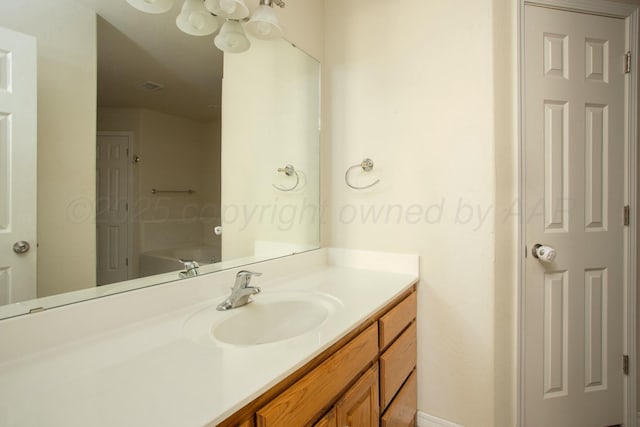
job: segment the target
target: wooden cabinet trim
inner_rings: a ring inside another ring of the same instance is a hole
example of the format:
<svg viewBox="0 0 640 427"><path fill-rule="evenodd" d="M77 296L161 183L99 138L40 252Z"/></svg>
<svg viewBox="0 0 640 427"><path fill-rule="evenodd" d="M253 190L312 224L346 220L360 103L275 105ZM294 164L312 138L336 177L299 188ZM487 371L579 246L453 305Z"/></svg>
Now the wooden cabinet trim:
<svg viewBox="0 0 640 427"><path fill-rule="evenodd" d="M381 427L411 427L415 425L415 421L417 410L417 375L416 370L414 370L389 406L387 410L383 415L381 421Z"/></svg>
<svg viewBox="0 0 640 427"><path fill-rule="evenodd" d="M296 426L306 425L325 408L332 404L335 400L344 390L376 357L378 353L378 333L377 324L373 324L368 329L330 357L326 361L290 387L264 407L256 412L257 427Z"/></svg>
<svg viewBox="0 0 640 427"><path fill-rule="evenodd" d="M380 318L379 322L380 344L380 349L383 350L399 335L416 317L417 305L417 296L416 292L414 292Z"/></svg>
<svg viewBox="0 0 640 427"><path fill-rule="evenodd" d="M406 379L414 369L416 365L417 353L417 329L415 320L409 327L389 348L386 352L380 356L380 395L381 403L380 405L383 411L391 401Z"/></svg>

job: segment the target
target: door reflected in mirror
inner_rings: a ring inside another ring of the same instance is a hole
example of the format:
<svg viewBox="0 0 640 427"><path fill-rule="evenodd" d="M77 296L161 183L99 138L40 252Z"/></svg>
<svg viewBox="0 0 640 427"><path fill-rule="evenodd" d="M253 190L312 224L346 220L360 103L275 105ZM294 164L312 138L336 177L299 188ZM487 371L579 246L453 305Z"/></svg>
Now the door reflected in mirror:
<svg viewBox="0 0 640 427"><path fill-rule="evenodd" d="M37 250L30 250L37 301L24 301L6 276L0 282L0 318L21 314L37 307L49 307L178 279L183 260L198 261L202 274L319 247L319 63L285 40L265 41L251 39L251 48L243 54L223 54L213 46L213 37L193 37L180 32L174 23L180 5L163 15L147 15L118 0L14 0L0 4L0 26L30 36L37 41L37 76L30 84L37 92L37 169L29 171L37 180L37 211L29 213L37 219L37 235L24 238ZM11 255L0 261L1 271L11 269ZM0 50L9 50L2 36ZM287 164L296 172L285 173Z"/></svg>

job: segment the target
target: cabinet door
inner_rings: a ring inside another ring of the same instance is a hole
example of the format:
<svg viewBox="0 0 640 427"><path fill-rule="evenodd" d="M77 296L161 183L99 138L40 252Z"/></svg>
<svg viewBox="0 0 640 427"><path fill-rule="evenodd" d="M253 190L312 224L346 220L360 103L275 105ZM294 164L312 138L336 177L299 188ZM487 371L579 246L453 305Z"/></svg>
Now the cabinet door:
<svg viewBox="0 0 640 427"><path fill-rule="evenodd" d="M334 407L333 409L322 418L315 424L314 423L314 427L337 427L337 423L336 408Z"/></svg>
<svg viewBox="0 0 640 427"><path fill-rule="evenodd" d="M378 364L376 364L365 373L345 394L336 404L337 425L343 427L373 427L379 425L379 409L378 386Z"/></svg>

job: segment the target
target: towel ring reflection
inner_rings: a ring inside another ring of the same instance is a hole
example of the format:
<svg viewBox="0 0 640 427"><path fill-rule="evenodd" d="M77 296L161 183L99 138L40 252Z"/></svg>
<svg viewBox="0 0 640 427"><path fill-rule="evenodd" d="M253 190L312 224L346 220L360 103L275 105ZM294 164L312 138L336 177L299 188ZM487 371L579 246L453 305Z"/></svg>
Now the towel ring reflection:
<svg viewBox="0 0 640 427"><path fill-rule="evenodd" d="M357 168L361 168L365 172L370 172L373 168L374 164L372 160L366 157L360 164L355 165L348 168L345 174L345 182L350 188L358 190L362 190L370 188L374 186L380 182L380 179L376 179L373 183L365 186L356 186L350 183L349 179L349 175L352 170Z"/></svg>
<svg viewBox="0 0 640 427"><path fill-rule="evenodd" d="M299 186L300 178L298 173L295 169L293 165L288 164L283 168L278 168L276 172L283 173L287 176L295 176L296 182L292 187L286 187L278 185L278 186L272 184L273 187L280 191L286 192L295 190Z"/></svg>

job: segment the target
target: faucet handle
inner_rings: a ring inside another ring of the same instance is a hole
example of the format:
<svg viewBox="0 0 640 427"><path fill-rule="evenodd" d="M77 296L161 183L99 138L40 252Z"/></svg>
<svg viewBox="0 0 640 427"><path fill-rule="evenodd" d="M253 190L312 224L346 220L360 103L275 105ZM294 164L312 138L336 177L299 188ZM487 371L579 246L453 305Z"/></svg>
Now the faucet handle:
<svg viewBox="0 0 640 427"><path fill-rule="evenodd" d="M238 284L242 287L245 287L249 285L252 276L261 276L262 274L263 273L249 271L247 270L240 270L236 275L236 284Z"/></svg>
<svg viewBox="0 0 640 427"><path fill-rule="evenodd" d="M186 271L187 270L191 270L195 268L197 268L196 269L200 267L197 261L193 260L178 259L184 266Z"/></svg>
<svg viewBox="0 0 640 427"><path fill-rule="evenodd" d="M249 276L261 276L262 274L263 273L249 271L247 270L240 270L236 275L236 277Z"/></svg>

